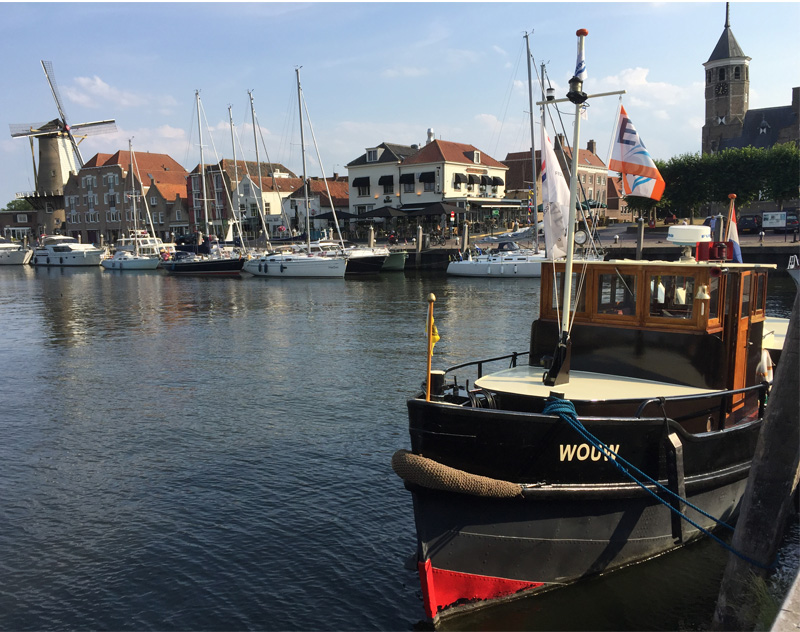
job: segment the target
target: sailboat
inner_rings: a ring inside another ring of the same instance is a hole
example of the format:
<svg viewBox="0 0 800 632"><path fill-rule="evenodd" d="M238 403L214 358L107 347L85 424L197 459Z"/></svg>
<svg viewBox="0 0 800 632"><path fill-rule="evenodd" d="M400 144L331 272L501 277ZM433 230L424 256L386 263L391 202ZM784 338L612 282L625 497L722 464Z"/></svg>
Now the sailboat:
<svg viewBox="0 0 800 632"><path fill-rule="evenodd" d="M708 227L672 226L669 239L683 254L677 261L573 260L577 189L577 155L574 151L566 227L567 259L543 261L538 316L533 321L528 349L500 351L490 358L432 371L434 296L429 297L429 353L425 390L407 401L411 448L396 451L391 464L412 495L417 538L416 562L426 616L433 623L501 601L559 587L644 561L731 526L743 496L770 389L772 359L779 358L781 347L768 348L767 276L776 266L733 262L728 242L712 243ZM575 147L579 146L581 105L590 97L583 92L583 45L587 30L580 29L578 63L567 97L546 103L575 103ZM634 150L647 154L630 125L626 136ZM636 184L656 178L639 170Z"/></svg>
<svg viewBox="0 0 800 632"><path fill-rule="evenodd" d="M306 174L306 161L303 119L303 100L299 69L296 70L298 101L300 113L300 130L303 168L303 184L305 208L306 236L305 249L294 245L287 245L278 250L248 260L244 263L243 270L255 276L274 277L337 278L343 278L348 262L346 258L337 254L326 256L322 253L313 253L310 239L309 184Z"/></svg>
<svg viewBox="0 0 800 632"><path fill-rule="evenodd" d="M202 183L203 207L206 239L209 243L208 254L190 253L183 255L176 254L174 258L167 262L163 262L161 267L168 273L172 275L232 276L239 276L241 270L245 260L240 253L228 251L220 247L217 241L211 238L208 217L208 202L207 187L203 149L201 110L199 91L195 92L197 112L200 154L199 172Z"/></svg>
<svg viewBox="0 0 800 632"><path fill-rule="evenodd" d="M140 232L138 225L138 212L136 206L136 201L140 193L133 188L134 180L134 164L132 142L129 138L130 169L131 189L126 196L131 200L134 228L130 238L133 247L133 251L123 248L118 248L112 257L102 260L101 264L105 269L114 270L156 270L160 263L160 258L155 254L142 254L139 247L140 241L150 236L145 232Z"/></svg>

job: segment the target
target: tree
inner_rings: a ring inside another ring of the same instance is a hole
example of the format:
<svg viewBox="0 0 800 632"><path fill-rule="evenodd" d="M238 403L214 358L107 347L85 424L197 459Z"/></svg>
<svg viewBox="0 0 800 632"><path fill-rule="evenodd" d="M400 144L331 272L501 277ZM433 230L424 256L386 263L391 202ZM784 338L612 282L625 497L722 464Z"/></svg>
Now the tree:
<svg viewBox="0 0 800 632"><path fill-rule="evenodd" d="M800 149L794 142L773 146L768 152L768 168L763 175L763 190L762 195L768 199L773 199L778 203L779 209L783 209L783 202L788 199L794 199L800 196Z"/></svg>
<svg viewBox="0 0 800 632"><path fill-rule="evenodd" d="M708 165L698 153L677 156L670 159L667 163L662 165L657 163L660 171L665 181L665 191L661 203L672 210L676 216L693 220L703 204L707 202Z"/></svg>
<svg viewBox="0 0 800 632"><path fill-rule="evenodd" d="M30 211L35 209L28 201L23 198L18 198L9 202L3 210L10 212L19 211Z"/></svg>

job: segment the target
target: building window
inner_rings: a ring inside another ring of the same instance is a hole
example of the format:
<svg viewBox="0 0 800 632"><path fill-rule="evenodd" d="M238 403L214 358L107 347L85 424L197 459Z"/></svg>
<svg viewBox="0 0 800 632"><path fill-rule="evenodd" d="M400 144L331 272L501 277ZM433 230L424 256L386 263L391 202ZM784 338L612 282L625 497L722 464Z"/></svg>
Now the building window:
<svg viewBox="0 0 800 632"><path fill-rule="evenodd" d="M415 185L412 183L404 183L403 186L403 193L413 193L415 189Z"/></svg>
<svg viewBox="0 0 800 632"><path fill-rule="evenodd" d="M181 210L179 207L177 210L176 208L175 217L176 221L181 221Z"/></svg>
<svg viewBox="0 0 800 632"><path fill-rule="evenodd" d="M192 178L192 191L196 192L200 191L200 185L199 176L197 175L193 175Z"/></svg>
<svg viewBox="0 0 800 632"><path fill-rule="evenodd" d="M740 69L738 66L734 68L734 79L738 80L739 78L740 80Z"/></svg>
<svg viewBox="0 0 800 632"><path fill-rule="evenodd" d="M215 174L214 177L214 184L216 189L222 189L223 187L222 178L220 174Z"/></svg>
<svg viewBox="0 0 800 632"><path fill-rule="evenodd" d="M433 182L424 182L423 184L423 188L424 192L433 192L435 189L435 183Z"/></svg>
<svg viewBox="0 0 800 632"><path fill-rule="evenodd" d="M358 187L358 196L361 197L368 197L370 194L370 186L360 186L362 187Z"/></svg>
<svg viewBox="0 0 800 632"><path fill-rule="evenodd" d="M475 150L473 154L473 160L475 164L480 164L481 160L481 156L479 151Z"/></svg>
<svg viewBox="0 0 800 632"><path fill-rule="evenodd" d="M726 77L726 75L725 68L720 68L719 70L718 77L718 81L725 81Z"/></svg>
<svg viewBox="0 0 800 632"><path fill-rule="evenodd" d="M258 213L258 208L256 203L251 203L250 206L250 211L252 216L255 217Z"/></svg>
<svg viewBox="0 0 800 632"><path fill-rule="evenodd" d="M251 193L250 192L250 185L247 181L243 186L243 192L244 196L249 197Z"/></svg>
<svg viewBox="0 0 800 632"><path fill-rule="evenodd" d="M150 201L151 208L152 207L156 207L158 204L158 198L155 196L151 196Z"/></svg>
<svg viewBox="0 0 800 632"><path fill-rule="evenodd" d="M366 151L366 158L367 162L377 162L378 158L378 153L377 149L371 149Z"/></svg>
<svg viewBox="0 0 800 632"><path fill-rule="evenodd" d="M394 194L394 188L393 184L386 184L388 185L383 185L384 191L384 195Z"/></svg>
<svg viewBox="0 0 800 632"><path fill-rule="evenodd" d="M158 223L163 225L164 223L164 213L162 212L161 211L158 215Z"/></svg>

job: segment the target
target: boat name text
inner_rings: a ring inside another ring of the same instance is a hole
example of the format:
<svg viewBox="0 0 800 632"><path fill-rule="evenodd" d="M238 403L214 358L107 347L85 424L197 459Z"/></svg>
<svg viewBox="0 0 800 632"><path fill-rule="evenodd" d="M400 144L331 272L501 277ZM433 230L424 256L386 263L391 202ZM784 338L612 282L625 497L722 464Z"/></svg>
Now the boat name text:
<svg viewBox="0 0 800 632"><path fill-rule="evenodd" d="M560 444L560 461L572 461L574 457L579 461L587 461L585 460L598 461L601 459L608 461L609 457L615 460L619 450L620 445L609 445L608 447L611 453L606 456L603 451L587 444L571 445Z"/></svg>

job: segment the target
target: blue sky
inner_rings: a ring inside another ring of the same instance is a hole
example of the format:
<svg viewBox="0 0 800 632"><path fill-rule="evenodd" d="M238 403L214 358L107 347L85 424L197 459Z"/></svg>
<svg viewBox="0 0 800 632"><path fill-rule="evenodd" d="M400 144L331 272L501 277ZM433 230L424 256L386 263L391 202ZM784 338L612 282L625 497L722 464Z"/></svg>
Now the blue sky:
<svg viewBox="0 0 800 632"><path fill-rule="evenodd" d="M253 90L256 114L269 157L298 173L302 170L294 67L302 66L301 80L325 174L346 173L345 165L379 142L423 143L430 127L438 139L471 144L497 159L531 147L523 33L528 31L535 64L545 63L558 95L562 97L576 62L576 29L586 28L587 93L627 89L623 102L644 143L656 159L699 151L704 114L703 67L724 29L725 2L577 2L229 3L161 2L0 3L0 113L5 132L0 137L0 207L18 192L34 189L29 143L11 138L7 124L44 122L58 115L39 60L51 60L69 123L116 118L117 133L87 138L81 145L83 158L127 148L130 137L136 152L166 152L190 171L200 160L194 94L199 88L204 114L205 162L233 155L228 114L230 104L237 133L237 158L255 159L248 90ZM790 105L792 86L800 85L800 56L792 52L800 19L800 2L732 2L730 27L746 55L751 57L751 108ZM600 157L606 159L618 99L613 97L594 100L582 128L581 145L596 139ZM309 176L322 175L309 128L305 127ZM572 138L571 121L566 116L567 134Z"/></svg>

